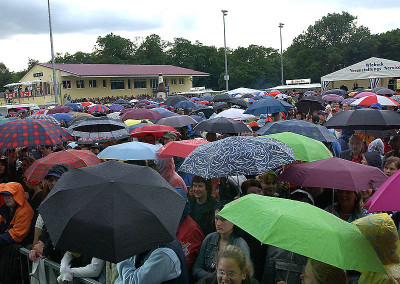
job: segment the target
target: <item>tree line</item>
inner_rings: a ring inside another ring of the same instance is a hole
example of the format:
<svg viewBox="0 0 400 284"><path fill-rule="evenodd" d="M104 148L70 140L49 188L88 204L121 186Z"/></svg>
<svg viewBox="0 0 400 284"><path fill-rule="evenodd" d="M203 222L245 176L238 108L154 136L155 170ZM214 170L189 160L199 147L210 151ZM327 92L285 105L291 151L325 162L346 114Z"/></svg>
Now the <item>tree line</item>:
<svg viewBox="0 0 400 284"><path fill-rule="evenodd" d="M283 53L284 71L285 79L311 78L313 82L319 82L322 76L371 57L379 57L392 60L400 61L400 28L379 34L372 34L368 28L357 24L357 17L345 12L341 13L330 13L311 25L302 33L294 39L292 43ZM196 77L193 82L194 86L204 86L217 90L224 89L224 48L205 45L198 41L192 42L183 38L176 38L171 42L162 39L159 35L153 34L143 38L128 39L115 34L111 33L103 37L99 36L91 53L80 52L63 54L57 53L55 57L56 63L83 63L163 65L168 64L204 72L210 73L210 77ZM245 87L260 89L272 87L280 84L280 54L277 49L256 45L251 45L247 47L227 48L229 83L230 88ZM4 64L0 63L0 86L13 82L17 82L37 61L29 59L28 68L19 72L10 72Z"/></svg>

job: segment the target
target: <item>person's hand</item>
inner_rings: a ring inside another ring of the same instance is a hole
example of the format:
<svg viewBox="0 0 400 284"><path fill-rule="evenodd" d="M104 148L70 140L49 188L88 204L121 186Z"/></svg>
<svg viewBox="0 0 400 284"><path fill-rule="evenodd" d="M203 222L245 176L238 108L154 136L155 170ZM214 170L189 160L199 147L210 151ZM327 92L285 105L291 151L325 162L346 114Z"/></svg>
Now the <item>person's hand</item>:
<svg viewBox="0 0 400 284"><path fill-rule="evenodd" d="M32 262L36 262L38 258L45 258L44 255L37 250L36 249L32 249L29 253L29 258Z"/></svg>
<svg viewBox="0 0 400 284"><path fill-rule="evenodd" d="M39 253L43 255L43 249L45 245L42 241L39 241L33 248L33 250L37 250Z"/></svg>

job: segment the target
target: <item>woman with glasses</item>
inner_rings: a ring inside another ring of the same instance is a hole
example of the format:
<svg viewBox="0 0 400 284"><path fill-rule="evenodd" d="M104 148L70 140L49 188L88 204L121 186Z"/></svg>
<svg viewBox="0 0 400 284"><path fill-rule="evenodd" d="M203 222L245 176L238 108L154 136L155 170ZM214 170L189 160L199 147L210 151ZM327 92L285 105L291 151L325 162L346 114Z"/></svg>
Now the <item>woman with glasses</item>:
<svg viewBox="0 0 400 284"><path fill-rule="evenodd" d="M217 207L215 211L215 223L216 231L207 235L203 242L198 256L193 267L193 276L196 281L212 277L216 270L217 264L215 256L221 251L230 245L234 245L240 248L250 260L250 253L248 245L243 238L239 237L236 231L237 227L232 223L218 215L218 214L228 202L221 202Z"/></svg>

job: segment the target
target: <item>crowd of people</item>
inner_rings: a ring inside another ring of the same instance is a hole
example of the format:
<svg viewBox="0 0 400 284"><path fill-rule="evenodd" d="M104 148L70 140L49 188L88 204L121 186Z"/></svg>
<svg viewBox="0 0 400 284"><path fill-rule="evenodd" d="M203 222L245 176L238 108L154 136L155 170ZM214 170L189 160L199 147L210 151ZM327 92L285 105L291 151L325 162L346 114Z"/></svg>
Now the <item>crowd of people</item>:
<svg viewBox="0 0 400 284"><path fill-rule="evenodd" d="M176 240L144 252L116 264L96 258L58 249L54 244L39 211L40 205L62 176L71 169L62 163L51 167L42 181L34 184L28 182L24 174L35 161L52 153L70 148L91 151L96 155L110 145L126 142L127 139L105 143L81 144L76 142L6 150L0 161L0 284L25 282L42 283L44 278L49 283L67 283L78 277L94 278L101 283L265 283L271 284L282 283L400 283L399 225L400 214L391 212L393 219L387 213L367 214L366 204L377 188L370 188L360 191L335 190L327 188L298 187L278 179L283 169L270 170L257 176L225 177L209 179L181 172L178 167L184 159L178 157L151 161L125 161L154 168L186 201L176 236ZM387 275L369 272L347 271L283 249L262 243L252 236L218 214L228 203L247 194L255 194L277 198L285 198L307 203L327 211L347 222L353 222L360 230L371 242L387 271ZM357 163L380 168L389 178L400 169L400 136L396 134L383 138L369 137L353 131L336 129L331 131L339 142L325 143L335 156ZM283 119L298 119L321 125L340 112L351 110L350 105L329 102L323 110L317 110L307 113L291 110L286 113L278 113L247 123L254 132L267 123ZM194 132L191 126L179 127L180 136L173 132L166 132L159 140L155 135L149 134L138 140L145 143L162 144L181 139L204 139L212 142L234 134L202 133ZM60 272L43 274L38 264L44 257L60 264ZM30 249L29 258L33 265L31 272L22 262L19 251L23 247ZM98 98L95 103L113 103L113 98ZM204 112L194 114L204 121ZM189 110L173 110L179 113L188 114ZM290 96L286 101L294 103Z"/></svg>

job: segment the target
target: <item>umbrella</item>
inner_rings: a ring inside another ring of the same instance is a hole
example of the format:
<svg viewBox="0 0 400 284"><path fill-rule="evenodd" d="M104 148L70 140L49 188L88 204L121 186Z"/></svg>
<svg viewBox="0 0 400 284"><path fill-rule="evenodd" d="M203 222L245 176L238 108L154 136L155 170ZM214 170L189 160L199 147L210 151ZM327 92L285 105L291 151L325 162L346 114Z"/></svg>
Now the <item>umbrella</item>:
<svg viewBox="0 0 400 284"><path fill-rule="evenodd" d="M225 177L235 175L257 175L290 163L294 162L295 158L292 149L276 139L261 139L249 136L237 136L235 137L229 137L224 139L198 146L193 152L188 155L179 169L179 171L196 175L207 179L219 177Z"/></svg>
<svg viewBox="0 0 400 284"><path fill-rule="evenodd" d="M108 118L116 120L121 120L120 113L119 111L115 111L117 112L113 112L106 115Z"/></svg>
<svg viewBox="0 0 400 284"><path fill-rule="evenodd" d="M87 113L77 112L72 115L74 118L82 117L86 116L87 117L92 117L92 115Z"/></svg>
<svg viewBox="0 0 400 284"><path fill-rule="evenodd" d="M233 98L228 101L228 103L240 106L241 107L247 108L249 107L249 103L246 101L242 99L237 98Z"/></svg>
<svg viewBox="0 0 400 284"><path fill-rule="evenodd" d="M395 129L400 128L400 115L394 111L388 110L369 109L364 109L344 111L338 113L326 122L325 125L328 128L344 129L357 130L378 130Z"/></svg>
<svg viewBox="0 0 400 284"><path fill-rule="evenodd" d="M201 98L201 101L209 101L214 97L212 96L208 95L210 96L205 96Z"/></svg>
<svg viewBox="0 0 400 284"><path fill-rule="evenodd" d="M306 96L313 95L311 96L315 96L318 94L314 91L310 90L303 93L305 94L302 95ZM330 94L326 92L325 94ZM331 93L334 94L336 93Z"/></svg>
<svg viewBox="0 0 400 284"><path fill-rule="evenodd" d="M75 119L72 116L67 113L57 113L53 115L53 119L54 118L59 121L65 121L67 122L73 120L71 119Z"/></svg>
<svg viewBox="0 0 400 284"><path fill-rule="evenodd" d="M177 103L181 101L185 101L189 99L185 97L180 95L176 95L174 96L169 97L165 100L164 104L168 106L173 106L177 104Z"/></svg>
<svg viewBox="0 0 400 284"><path fill-rule="evenodd" d="M257 95L262 95L266 93L264 92L257 92L259 93L251 94L244 94L242 97L242 99L248 98L252 98Z"/></svg>
<svg viewBox="0 0 400 284"><path fill-rule="evenodd" d="M377 95L391 96L397 94L396 92L390 89L386 88L383 88L375 91L373 90Z"/></svg>
<svg viewBox="0 0 400 284"><path fill-rule="evenodd" d="M31 114L34 115L43 114L43 115L47 114L48 110L46 109L40 109L35 111Z"/></svg>
<svg viewBox="0 0 400 284"><path fill-rule="evenodd" d="M72 109L72 108L68 106L64 106L60 105L61 106L56 106L55 108L51 109L46 113L48 114L63 113L67 113L73 110Z"/></svg>
<svg viewBox="0 0 400 284"><path fill-rule="evenodd" d="M256 133L260 135L266 135L285 132L290 132L299 134L319 141L326 142L337 142L337 140L333 134L327 129L323 126L318 125L301 120L291 119L293 120L284 120L273 122L268 123L264 125L261 129L259 129Z"/></svg>
<svg viewBox="0 0 400 284"><path fill-rule="evenodd" d="M68 107L69 107L74 111L82 111L82 109L78 104L72 103L68 103L64 105Z"/></svg>
<svg viewBox="0 0 400 284"><path fill-rule="evenodd" d="M340 95L343 96L348 94L348 92L342 89L332 89L327 91L323 94L325 95L330 94Z"/></svg>
<svg viewBox="0 0 400 284"><path fill-rule="evenodd" d="M150 104L144 107L147 109L150 109L155 108L158 106L154 104Z"/></svg>
<svg viewBox="0 0 400 284"><path fill-rule="evenodd" d="M72 124L68 129L72 136L84 138L111 138L120 139L120 138L128 135L125 124L121 121L113 120L106 117L95 118L94 116L90 118L84 119L82 121Z"/></svg>
<svg viewBox="0 0 400 284"><path fill-rule="evenodd" d="M123 107L125 106L123 106L119 104L114 104L110 106L109 109L113 111L120 111L125 108Z"/></svg>
<svg viewBox="0 0 400 284"><path fill-rule="evenodd" d="M230 134L235 133L252 132L252 131L248 126L243 123L242 122L227 118L221 117L220 118L216 118L205 120L197 124L193 129L193 131L204 131L223 134L228 133Z"/></svg>
<svg viewBox="0 0 400 284"><path fill-rule="evenodd" d="M157 102L161 103L159 102L164 102L164 99L160 97L157 97L153 99L153 101Z"/></svg>
<svg viewBox="0 0 400 284"><path fill-rule="evenodd" d="M370 95L372 96L363 97L358 99L352 103L350 104L353 106L370 106L375 103L378 103L382 105L383 106L399 106L400 104L395 100L391 98L385 96L375 95Z"/></svg>
<svg viewBox="0 0 400 284"><path fill-rule="evenodd" d="M175 156L185 158L195 149L199 146L205 144L209 143L208 141L201 139L193 139L195 140L191 140L173 141L168 143L159 149L157 152L161 157L164 156Z"/></svg>
<svg viewBox="0 0 400 284"><path fill-rule="evenodd" d="M231 108L221 112L215 116L215 118L219 117L223 117L232 119L237 120L245 120L249 118L254 118L254 115L244 114L244 110L239 109L235 108Z"/></svg>
<svg viewBox="0 0 400 284"><path fill-rule="evenodd" d="M117 99L119 100L114 101L114 104L130 104L130 102L126 100L122 99Z"/></svg>
<svg viewBox="0 0 400 284"><path fill-rule="evenodd" d="M42 120L20 119L22 120L14 120L0 125L0 149L10 149L14 148L44 145L55 145L72 140L74 139L62 128L55 124Z"/></svg>
<svg viewBox="0 0 400 284"><path fill-rule="evenodd" d="M298 110L303 113L311 113L315 110L323 110L325 109L324 105L324 101L320 98L316 96L303 96L295 105Z"/></svg>
<svg viewBox="0 0 400 284"><path fill-rule="evenodd" d="M364 97L375 95L376 95L376 94L372 92L368 92L364 91L365 92L361 92L354 96L354 98L358 99Z"/></svg>
<svg viewBox="0 0 400 284"><path fill-rule="evenodd" d="M193 102L185 100L186 101L181 101L177 103L173 106L174 108L191 109L196 109L197 107Z"/></svg>
<svg viewBox="0 0 400 284"><path fill-rule="evenodd" d="M28 111L25 109L19 109L17 112L18 114L25 113Z"/></svg>
<svg viewBox="0 0 400 284"><path fill-rule="evenodd" d="M157 159L156 152L162 145L154 145L146 143L138 142L134 142L129 142L116 145L110 146L106 148L98 154L98 158L103 159L128 160L146 160Z"/></svg>
<svg viewBox="0 0 400 284"><path fill-rule="evenodd" d="M51 238L57 248L75 252L116 263L145 251L174 240L186 201L155 171L148 167L132 165L115 161L110 161L93 166L75 169L64 174L51 191L38 210L43 218Z"/></svg>
<svg viewBox="0 0 400 284"><path fill-rule="evenodd" d="M222 93L224 94L218 94L214 96L211 100L215 102L227 102L231 100L232 99L228 94Z"/></svg>
<svg viewBox="0 0 400 284"><path fill-rule="evenodd" d="M90 102L83 102L82 101L81 106L86 107L86 106L90 106L93 104Z"/></svg>
<svg viewBox="0 0 400 284"><path fill-rule="evenodd" d="M142 138L149 134L151 134L157 138L161 138L165 133L170 131L173 132L179 136L180 136L179 132L177 130L170 126L154 124L155 125L146 125L142 127L139 127L133 130L129 135L133 137L140 138Z"/></svg>
<svg viewBox="0 0 400 284"><path fill-rule="evenodd" d="M330 158L302 164L298 164L291 166L282 173L279 177L280 180L286 181L304 187L318 187L357 191L364 190L372 187L376 188L383 184L387 180L387 176L379 169L375 167L363 165L339 158L333 157Z"/></svg>
<svg viewBox="0 0 400 284"><path fill-rule="evenodd" d="M225 102L221 102L216 104L213 106L213 108L215 111L221 110L225 108L228 108L226 109L230 108L229 104Z"/></svg>
<svg viewBox="0 0 400 284"><path fill-rule="evenodd" d="M108 112L109 110L109 108L103 105L99 104L93 106L88 110L88 114L89 112L90 114L96 112Z"/></svg>
<svg viewBox="0 0 400 284"><path fill-rule="evenodd" d="M142 122L142 120L138 120L128 119L129 120L125 120L124 123L128 126L130 126L138 124Z"/></svg>
<svg viewBox="0 0 400 284"><path fill-rule="evenodd" d="M294 154L297 161L304 161L308 162L315 161L332 157L332 153L328 149L322 142L309 138L305 136L294 133L288 132L284 132L282 133L272 134L264 136L259 136L259 138L269 138L276 139L280 141L294 150Z"/></svg>
<svg viewBox="0 0 400 284"><path fill-rule="evenodd" d="M62 151L55 152L35 161L28 169L24 174L27 182L35 184L43 180L46 175L51 167L59 163L63 163L70 169L72 169L89 166L101 163L97 156L90 151L86 150L77 150L70 149Z"/></svg>
<svg viewBox="0 0 400 284"><path fill-rule="evenodd" d="M146 119L155 120L163 118L163 117L159 112L151 110L145 109L133 109L126 112L124 112L121 116L122 120L133 119Z"/></svg>
<svg viewBox="0 0 400 284"><path fill-rule="evenodd" d="M263 94L265 95L272 96L276 96L282 93L279 91L272 91L267 94Z"/></svg>
<svg viewBox="0 0 400 284"><path fill-rule="evenodd" d="M0 125L1 125L14 120L15 120L19 119L15 117L6 117L8 118L4 118L0 120ZM58 124L58 120L57 123L55 124Z"/></svg>
<svg viewBox="0 0 400 284"><path fill-rule="evenodd" d="M247 232L263 243L294 252L343 269L363 271L374 271L386 274L385 269L371 244L355 225L344 221L332 214L307 203L286 199L250 194L232 202L226 205L218 214Z"/></svg>
<svg viewBox="0 0 400 284"><path fill-rule="evenodd" d="M366 205L370 205L368 212L385 211L400 211L399 194L399 185L400 177L399 179L400 171L398 171L395 173L386 180L372 196L368 201Z"/></svg>
<svg viewBox="0 0 400 284"><path fill-rule="evenodd" d="M392 99L399 103L400 103L400 95L395 95L391 97Z"/></svg>
<svg viewBox="0 0 400 284"><path fill-rule="evenodd" d="M163 118L156 122L160 125L165 125L170 126L176 128L183 127L188 125L197 124L197 121L195 120L191 117L187 115L181 115L177 116L174 116L166 118Z"/></svg>
<svg viewBox="0 0 400 284"><path fill-rule="evenodd" d="M248 103L253 103L257 100L255 100L251 98L244 98L243 100Z"/></svg>
<svg viewBox="0 0 400 284"><path fill-rule="evenodd" d="M344 100L343 96L332 94L327 94L322 97L323 101L328 102L342 102Z"/></svg>
<svg viewBox="0 0 400 284"><path fill-rule="evenodd" d="M272 98L267 97L263 99L258 101L257 101L250 106L245 112L245 114L254 114L252 115L269 114L276 113L284 111L285 112L290 109L291 109L295 108L290 104L281 100L279 100Z"/></svg>
<svg viewBox="0 0 400 284"><path fill-rule="evenodd" d="M212 114L213 116L214 112L213 108L207 107L203 107L205 108L200 108L193 111L191 112L197 114L200 112L203 112L205 116L208 119Z"/></svg>
<svg viewBox="0 0 400 284"><path fill-rule="evenodd" d="M349 103L350 104L356 100L357 99L352 98L348 98L344 100L341 102L342 105L346 103Z"/></svg>
<svg viewBox="0 0 400 284"><path fill-rule="evenodd" d="M144 126L151 125L151 123L147 122L142 122L137 124L131 125L127 127L128 133L131 133L134 129Z"/></svg>
<svg viewBox="0 0 400 284"><path fill-rule="evenodd" d="M44 120L54 124L59 125L59 121L52 116L48 115L40 114L36 114L38 115L31 115L26 118L26 119L31 120Z"/></svg>

